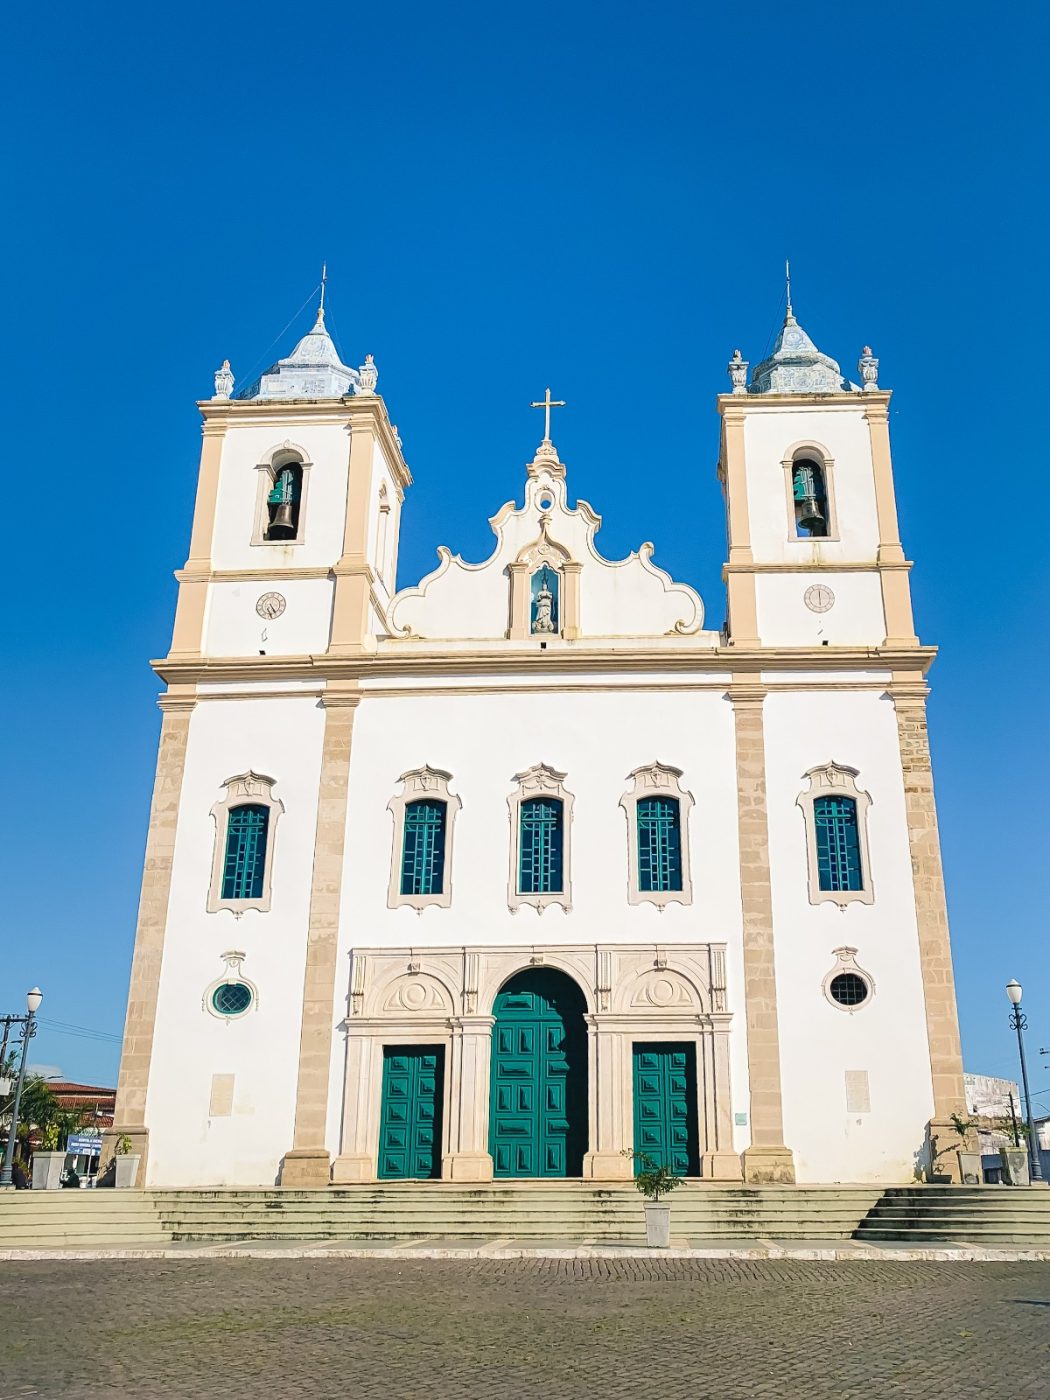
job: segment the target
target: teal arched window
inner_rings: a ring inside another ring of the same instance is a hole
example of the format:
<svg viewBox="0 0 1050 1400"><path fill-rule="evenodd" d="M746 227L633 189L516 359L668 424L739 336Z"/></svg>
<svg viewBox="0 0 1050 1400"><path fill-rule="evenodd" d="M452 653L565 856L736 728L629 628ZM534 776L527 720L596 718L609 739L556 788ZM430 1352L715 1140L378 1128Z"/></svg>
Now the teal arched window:
<svg viewBox="0 0 1050 1400"><path fill-rule="evenodd" d="M447 808L445 801L430 799L422 799L407 804L405 808L403 848L400 886L402 895L427 895L443 893Z"/></svg>
<svg viewBox="0 0 1050 1400"><path fill-rule="evenodd" d="M560 893L563 889L563 829L564 805L561 799L544 797L525 800L520 805L519 875L518 888L520 894Z"/></svg>
<svg viewBox="0 0 1050 1400"><path fill-rule="evenodd" d="M294 540L298 534L300 506L303 480L303 471L301 465L293 463L281 467L276 473L273 485L267 496L268 523L265 538L269 540Z"/></svg>
<svg viewBox="0 0 1050 1400"><path fill-rule="evenodd" d="M821 891L858 891L864 888L860 849L857 804L853 798L836 796L815 798L813 806L816 840L819 887Z"/></svg>
<svg viewBox="0 0 1050 1400"><path fill-rule="evenodd" d="M245 804L230 808L228 813L221 899L228 900L261 898L263 893L269 818L269 807L257 804Z"/></svg>
<svg viewBox="0 0 1050 1400"><path fill-rule="evenodd" d="M827 492L824 469L819 463L811 459L801 459L793 463L792 474L792 491L794 506L796 533L803 537L823 537L829 534Z"/></svg>
<svg viewBox="0 0 1050 1400"><path fill-rule="evenodd" d="M640 889L644 892L682 890L682 880L680 805L678 799L669 797L639 798L637 805L638 872Z"/></svg>

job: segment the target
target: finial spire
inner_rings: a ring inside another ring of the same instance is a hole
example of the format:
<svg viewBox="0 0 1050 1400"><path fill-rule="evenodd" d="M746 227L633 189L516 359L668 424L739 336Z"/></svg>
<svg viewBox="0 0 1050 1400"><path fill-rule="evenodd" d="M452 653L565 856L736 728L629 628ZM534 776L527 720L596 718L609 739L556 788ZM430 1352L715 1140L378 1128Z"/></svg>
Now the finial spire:
<svg viewBox="0 0 1050 1400"><path fill-rule="evenodd" d="M793 314L791 284L790 261L785 259L786 300L786 320L793 320Z"/></svg>
<svg viewBox="0 0 1050 1400"><path fill-rule="evenodd" d="M327 265L325 260L322 265L322 274L320 284L320 298L317 319L317 324L322 327L324 326L324 307L327 276Z"/></svg>

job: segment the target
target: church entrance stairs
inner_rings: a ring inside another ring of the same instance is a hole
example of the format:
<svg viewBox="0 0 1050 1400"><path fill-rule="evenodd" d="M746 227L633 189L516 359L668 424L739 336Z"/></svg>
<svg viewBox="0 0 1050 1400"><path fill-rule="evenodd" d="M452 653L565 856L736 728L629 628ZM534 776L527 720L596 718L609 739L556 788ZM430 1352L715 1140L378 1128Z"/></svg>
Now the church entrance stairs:
<svg viewBox="0 0 1050 1400"><path fill-rule="evenodd" d="M989 1246L1028 1245L1050 1246L1050 1188L1041 1185L1026 1188L927 1186L891 1188L885 1192L860 1224L854 1237L860 1241L911 1244L947 1244L961 1241Z"/></svg>
<svg viewBox="0 0 1050 1400"><path fill-rule="evenodd" d="M499 1183L464 1188L444 1183L384 1183L315 1191L267 1189L124 1192L107 1191L9 1192L0 1194L0 1249L98 1248L138 1250L173 1244L223 1245L252 1240L290 1246L299 1241L376 1247L474 1249L510 1243L523 1248L641 1246L645 1237L641 1199L632 1187L560 1181ZM960 1245L1050 1249L1050 1189L831 1186L825 1187L725 1187L689 1182L672 1197L672 1243L681 1246L783 1244L787 1247L855 1242L891 1248Z"/></svg>

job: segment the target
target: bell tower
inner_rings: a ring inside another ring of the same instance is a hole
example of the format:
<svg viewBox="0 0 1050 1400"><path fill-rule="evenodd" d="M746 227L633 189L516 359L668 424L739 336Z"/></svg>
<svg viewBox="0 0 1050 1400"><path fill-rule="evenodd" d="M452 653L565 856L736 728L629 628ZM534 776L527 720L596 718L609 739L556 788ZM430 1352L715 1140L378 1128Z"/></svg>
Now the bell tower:
<svg viewBox="0 0 1050 1400"><path fill-rule="evenodd" d="M878 361L866 346L858 363L861 385L846 380L835 361L820 351L795 317L789 295L785 319L770 356L756 367L748 383L748 363L737 349L728 366L732 390L717 399L722 425L719 471L727 504L729 547L724 573L728 596L727 634L733 647L916 647L906 560L899 537L888 431L889 392L878 386Z"/></svg>

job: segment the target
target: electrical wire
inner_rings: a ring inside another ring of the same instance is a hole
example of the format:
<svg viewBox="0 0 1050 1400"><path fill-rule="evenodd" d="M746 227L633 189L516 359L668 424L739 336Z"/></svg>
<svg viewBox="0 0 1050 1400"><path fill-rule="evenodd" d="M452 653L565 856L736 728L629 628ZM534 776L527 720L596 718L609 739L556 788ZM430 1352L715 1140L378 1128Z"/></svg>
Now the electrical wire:
<svg viewBox="0 0 1050 1400"><path fill-rule="evenodd" d="M37 1017L39 1024L54 1034L105 1042L120 1044L122 1038L117 1034L53 1020L47 1018Z"/></svg>

